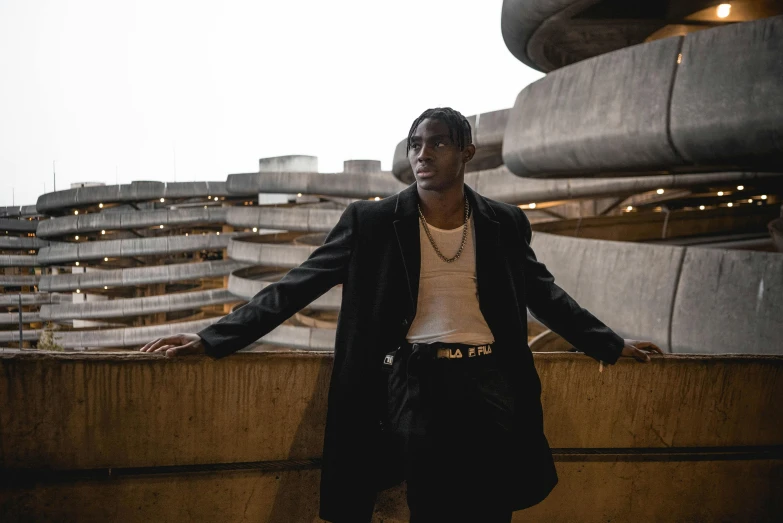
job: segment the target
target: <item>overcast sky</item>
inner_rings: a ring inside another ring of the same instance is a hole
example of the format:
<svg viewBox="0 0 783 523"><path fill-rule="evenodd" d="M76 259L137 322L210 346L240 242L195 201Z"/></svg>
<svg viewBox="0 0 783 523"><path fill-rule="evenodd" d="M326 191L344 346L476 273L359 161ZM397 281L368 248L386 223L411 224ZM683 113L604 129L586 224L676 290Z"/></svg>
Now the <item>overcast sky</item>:
<svg viewBox="0 0 783 523"><path fill-rule="evenodd" d="M505 47L500 30L501 0L332 0L187 1L183 0L0 0L0 205L17 204L33 204L43 191L52 191L52 162L56 160L57 188L61 190L76 182L128 183L133 180L187 181L192 180L224 180L229 173L257 171L258 158L291 154L318 155L320 172L341 171L343 159L381 159L383 169L390 169L394 146L405 136L413 119L428 107L449 105L467 115L510 107L521 88L542 76L518 62Z"/></svg>

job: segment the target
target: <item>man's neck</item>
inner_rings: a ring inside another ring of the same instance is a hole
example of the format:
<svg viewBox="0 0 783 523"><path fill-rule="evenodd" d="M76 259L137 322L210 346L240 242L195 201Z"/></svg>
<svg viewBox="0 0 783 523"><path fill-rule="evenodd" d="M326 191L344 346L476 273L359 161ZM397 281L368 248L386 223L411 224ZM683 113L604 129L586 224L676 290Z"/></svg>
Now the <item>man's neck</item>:
<svg viewBox="0 0 783 523"><path fill-rule="evenodd" d="M458 183L455 187L442 191L431 191L418 188L419 202L421 209L427 223L437 228L448 230L458 228L464 224L465 210L465 199L464 186Z"/></svg>

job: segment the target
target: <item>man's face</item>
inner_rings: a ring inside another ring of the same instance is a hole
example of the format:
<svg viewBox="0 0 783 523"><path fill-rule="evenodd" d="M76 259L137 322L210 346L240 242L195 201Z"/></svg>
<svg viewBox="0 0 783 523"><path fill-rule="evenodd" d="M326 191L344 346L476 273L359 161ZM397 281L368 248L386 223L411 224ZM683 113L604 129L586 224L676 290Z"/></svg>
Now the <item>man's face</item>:
<svg viewBox="0 0 783 523"><path fill-rule="evenodd" d="M470 159L473 146L469 144L462 152L457 145L449 136L449 127L441 120L427 118L418 125L411 138L408 158L419 187L426 190L441 191L462 183L464 179L464 168L465 158Z"/></svg>

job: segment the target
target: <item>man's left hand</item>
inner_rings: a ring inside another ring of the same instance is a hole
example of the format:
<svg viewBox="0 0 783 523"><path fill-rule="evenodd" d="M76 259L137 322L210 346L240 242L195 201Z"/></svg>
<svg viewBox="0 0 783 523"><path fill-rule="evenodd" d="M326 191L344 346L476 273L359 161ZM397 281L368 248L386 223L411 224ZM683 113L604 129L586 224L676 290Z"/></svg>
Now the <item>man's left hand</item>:
<svg viewBox="0 0 783 523"><path fill-rule="evenodd" d="M623 340L625 344L622 350L621 356L632 357L638 361L646 363L650 361L649 353L663 354L663 351L656 345L650 342L626 339Z"/></svg>

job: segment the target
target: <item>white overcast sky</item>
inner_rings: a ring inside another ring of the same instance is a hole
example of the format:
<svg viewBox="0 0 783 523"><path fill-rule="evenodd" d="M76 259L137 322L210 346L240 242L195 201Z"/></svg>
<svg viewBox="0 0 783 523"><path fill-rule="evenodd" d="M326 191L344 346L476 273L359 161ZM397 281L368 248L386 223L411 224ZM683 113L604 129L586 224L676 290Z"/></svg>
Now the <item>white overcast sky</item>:
<svg viewBox="0 0 783 523"><path fill-rule="evenodd" d="M413 119L428 107L451 106L467 115L510 107L521 88L543 76L518 62L505 47L500 30L501 0L312 0L199 1L191 0L0 0L0 205L15 205L34 204L41 192L52 190L52 160L56 161L57 189L66 189L74 182L128 183L134 180L186 181L193 180L224 180L229 173L257 171L258 158L291 154L318 155L320 172L339 172L345 159L381 159L383 169L390 169L395 144L405 136Z"/></svg>

